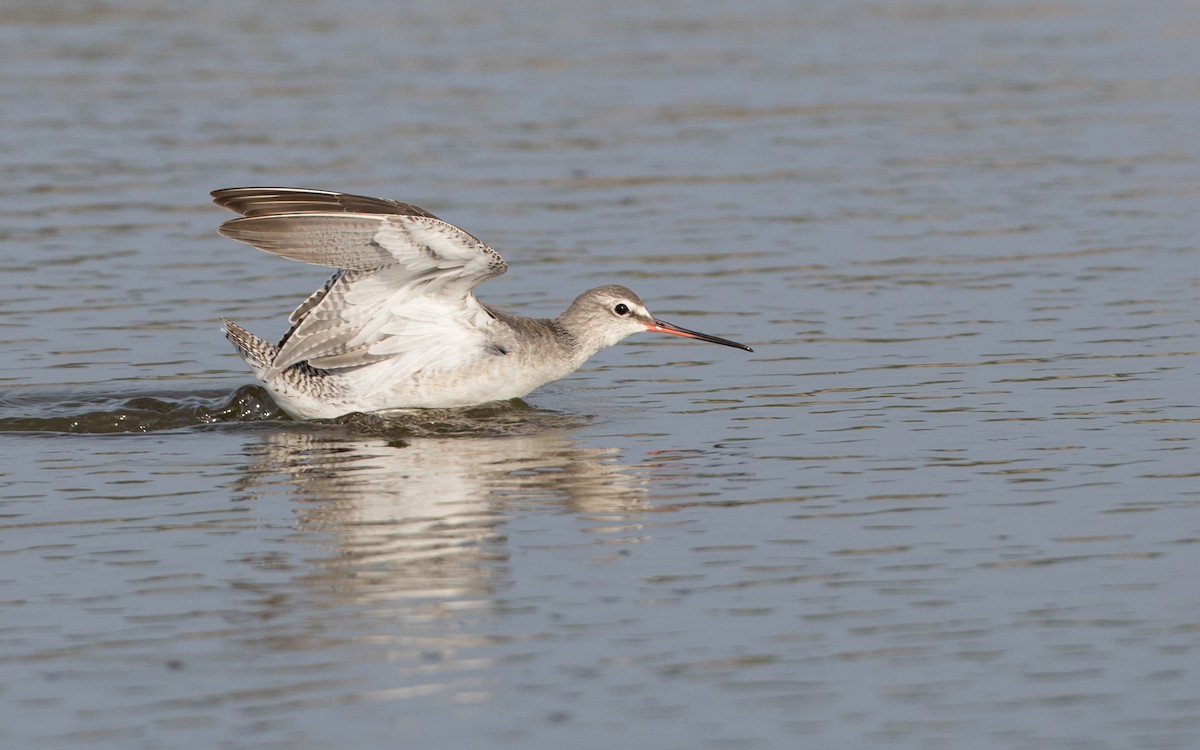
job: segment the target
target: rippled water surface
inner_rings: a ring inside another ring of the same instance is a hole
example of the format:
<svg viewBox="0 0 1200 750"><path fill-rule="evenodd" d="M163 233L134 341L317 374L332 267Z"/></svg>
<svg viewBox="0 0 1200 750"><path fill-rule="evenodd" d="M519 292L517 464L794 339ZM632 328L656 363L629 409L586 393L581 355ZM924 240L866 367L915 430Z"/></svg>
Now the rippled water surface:
<svg viewBox="0 0 1200 750"><path fill-rule="evenodd" d="M1200 7L1191 2L949 2L390 3L386 2L97 3L11 2L0 17L0 199L0 743L6 747L191 748L499 747L544 748L1193 748L1200 745L1200 335L1200 76ZM223 314L270 338L326 273L217 238L211 188L275 183L352 191L411 201L483 238L509 258L511 273L480 288L486 302L529 315L555 315L582 289L613 281L634 287L663 319L751 344L755 354L646 334L600 354L579 373L518 401L465 410L300 423L280 415L218 332Z"/></svg>

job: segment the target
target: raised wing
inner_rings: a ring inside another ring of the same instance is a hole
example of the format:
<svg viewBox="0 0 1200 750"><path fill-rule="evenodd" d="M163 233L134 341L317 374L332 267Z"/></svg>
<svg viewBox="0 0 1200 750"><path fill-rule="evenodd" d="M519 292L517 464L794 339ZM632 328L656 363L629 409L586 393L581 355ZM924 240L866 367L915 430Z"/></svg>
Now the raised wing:
<svg viewBox="0 0 1200 750"><path fill-rule="evenodd" d="M291 314L291 327L271 368L277 372L303 361L322 369L354 368L388 358L422 368L456 365L489 352L491 317L471 293L476 284L505 272L507 265L499 254L473 236L415 206L394 201L323 191L288 188L235 188L213 191L214 202L244 215L221 225L221 234L282 257L342 269L325 287L312 295Z"/></svg>
<svg viewBox="0 0 1200 750"><path fill-rule="evenodd" d="M397 264L410 268L416 276L432 273L443 278L455 276L471 288L484 280L503 274L508 266L500 255L477 238L415 206L394 201L331 192L286 188L236 188L213 191L214 202L243 214L244 218L227 221L218 229L221 234L282 257L349 270L367 270Z"/></svg>
<svg viewBox="0 0 1200 750"><path fill-rule="evenodd" d="M342 271L328 285L300 305L292 315L295 324L280 343L280 349L272 364L272 371L281 371L302 361L323 370L348 369L392 359L396 372L413 374L423 370L453 369L494 353L491 347L493 318L472 294L426 294L423 288L403 284L397 275L404 272L395 266L370 272Z"/></svg>

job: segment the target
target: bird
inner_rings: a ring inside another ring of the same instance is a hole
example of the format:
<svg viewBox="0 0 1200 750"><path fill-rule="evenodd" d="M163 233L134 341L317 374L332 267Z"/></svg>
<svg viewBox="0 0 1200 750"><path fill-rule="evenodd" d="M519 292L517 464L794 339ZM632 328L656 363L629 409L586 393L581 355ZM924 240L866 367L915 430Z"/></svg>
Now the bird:
<svg viewBox="0 0 1200 750"><path fill-rule="evenodd" d="M533 318L510 313L480 302L473 293L478 284L506 273L507 263L499 253L474 236L420 208L399 201L314 189L275 187L240 187L212 190L213 203L242 215L221 224L218 233L280 257L337 269L325 284L297 306L288 319L290 327L276 345L223 317L222 332L282 410L297 420L330 419L353 413L457 408L515 399L575 371L594 354L638 332L659 332L753 352L749 346L655 319L641 298L623 285L607 284L583 292L556 318Z"/></svg>

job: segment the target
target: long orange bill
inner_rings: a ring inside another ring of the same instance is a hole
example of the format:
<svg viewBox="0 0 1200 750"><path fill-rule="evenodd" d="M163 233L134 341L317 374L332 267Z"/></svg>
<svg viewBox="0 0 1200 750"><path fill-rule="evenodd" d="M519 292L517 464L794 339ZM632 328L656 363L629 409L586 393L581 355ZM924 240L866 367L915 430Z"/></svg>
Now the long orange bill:
<svg viewBox="0 0 1200 750"><path fill-rule="evenodd" d="M653 323L645 325L648 331L665 333L741 349L750 352L754 351L751 347L729 340L683 328L654 318Z"/></svg>

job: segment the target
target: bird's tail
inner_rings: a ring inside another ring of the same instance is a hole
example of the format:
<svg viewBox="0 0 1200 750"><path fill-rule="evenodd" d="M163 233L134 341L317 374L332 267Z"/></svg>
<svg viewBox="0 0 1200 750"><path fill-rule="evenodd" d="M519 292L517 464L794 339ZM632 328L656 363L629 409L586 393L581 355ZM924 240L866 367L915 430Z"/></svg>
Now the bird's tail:
<svg viewBox="0 0 1200 750"><path fill-rule="evenodd" d="M225 336L235 347L243 359L261 379L270 368L279 350L278 347L251 333L229 319L222 318L222 330Z"/></svg>

